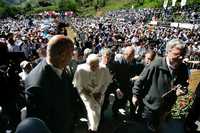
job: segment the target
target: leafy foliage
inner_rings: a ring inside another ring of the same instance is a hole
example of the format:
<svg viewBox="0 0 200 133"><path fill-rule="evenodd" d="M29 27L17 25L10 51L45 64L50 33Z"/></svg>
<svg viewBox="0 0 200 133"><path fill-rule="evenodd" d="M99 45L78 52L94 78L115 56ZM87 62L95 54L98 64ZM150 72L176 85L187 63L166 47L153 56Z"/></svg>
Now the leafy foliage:
<svg viewBox="0 0 200 133"><path fill-rule="evenodd" d="M191 108L193 101L193 96L192 96L193 94L191 90L189 90L188 94L184 96L178 97L177 101L176 102L171 111L171 118L176 119L182 119L184 120L187 116L190 108Z"/></svg>
<svg viewBox="0 0 200 133"><path fill-rule="evenodd" d="M11 6L13 5L9 6L1 0L0 1L0 17L15 16L13 15L21 13L22 9L21 7L17 6Z"/></svg>

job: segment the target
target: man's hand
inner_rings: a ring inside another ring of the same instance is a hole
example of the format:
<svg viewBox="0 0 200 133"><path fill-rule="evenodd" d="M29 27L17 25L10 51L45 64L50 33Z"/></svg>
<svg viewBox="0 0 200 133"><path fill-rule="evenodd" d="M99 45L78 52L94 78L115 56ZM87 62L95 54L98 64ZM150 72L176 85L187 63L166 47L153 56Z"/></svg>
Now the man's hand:
<svg viewBox="0 0 200 133"><path fill-rule="evenodd" d="M138 79L140 77L138 76L133 76L135 77L131 78L131 81L134 81Z"/></svg>
<svg viewBox="0 0 200 133"><path fill-rule="evenodd" d="M133 95L132 100L133 105L135 105L135 107L138 103L138 99L135 95L134 97Z"/></svg>
<svg viewBox="0 0 200 133"><path fill-rule="evenodd" d="M186 91L182 90L184 89L178 88L176 91L176 95L179 96L181 96L186 94Z"/></svg>
<svg viewBox="0 0 200 133"><path fill-rule="evenodd" d="M101 93L99 91L98 93L94 93L93 95L95 99L95 100L99 101L101 98Z"/></svg>
<svg viewBox="0 0 200 133"><path fill-rule="evenodd" d="M124 95L122 91L118 88L116 91L116 94L118 99L122 99Z"/></svg>
<svg viewBox="0 0 200 133"><path fill-rule="evenodd" d="M83 93L86 95L90 95L91 94L91 90L87 89L83 89L82 92Z"/></svg>

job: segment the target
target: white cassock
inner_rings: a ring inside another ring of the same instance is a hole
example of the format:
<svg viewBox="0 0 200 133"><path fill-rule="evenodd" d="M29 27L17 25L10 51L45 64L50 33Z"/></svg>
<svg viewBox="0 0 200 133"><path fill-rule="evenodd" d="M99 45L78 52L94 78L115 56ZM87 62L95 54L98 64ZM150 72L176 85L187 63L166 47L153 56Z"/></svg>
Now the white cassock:
<svg viewBox="0 0 200 133"><path fill-rule="evenodd" d="M90 70L90 66L86 63L84 64L82 64L78 65L77 69L74 76L73 83L74 87L76 87L85 106L87 111L88 123L88 128L93 131L97 131L100 120L101 115L101 111L102 105L104 101L104 94L108 86L112 81L112 76L109 71L105 66L100 64L98 70L97 70L94 72ZM100 100L95 99L93 95L95 93L101 93L101 98L98 99ZM88 95L84 93L80 93L85 89L89 90L92 92Z"/></svg>

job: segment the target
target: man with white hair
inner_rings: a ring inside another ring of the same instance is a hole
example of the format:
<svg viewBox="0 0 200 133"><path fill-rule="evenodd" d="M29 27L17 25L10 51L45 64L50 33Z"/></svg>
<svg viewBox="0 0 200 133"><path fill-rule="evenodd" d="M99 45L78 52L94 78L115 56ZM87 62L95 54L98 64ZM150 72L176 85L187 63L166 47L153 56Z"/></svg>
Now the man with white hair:
<svg viewBox="0 0 200 133"><path fill-rule="evenodd" d="M86 108L88 120L88 128L91 133L97 132L101 116L101 110L103 103L105 95L104 94L108 86L112 81L112 77L107 68L99 63L99 59L98 55L94 54L90 54L86 59L86 63L78 65L77 69L75 73L73 81L74 87L76 87L84 104Z"/></svg>
<svg viewBox="0 0 200 133"><path fill-rule="evenodd" d="M188 79L188 70L186 66L182 61L186 53L186 46L181 40L177 39L173 39L167 43L166 48L166 56L162 58L158 58L147 67L142 73L139 78L135 83L132 89L133 93L132 101L134 105L138 105L140 102L138 112L143 119L150 133L159 132L159 128L160 124L165 118L168 113L171 109L176 100L177 96L183 95L187 93Z"/></svg>

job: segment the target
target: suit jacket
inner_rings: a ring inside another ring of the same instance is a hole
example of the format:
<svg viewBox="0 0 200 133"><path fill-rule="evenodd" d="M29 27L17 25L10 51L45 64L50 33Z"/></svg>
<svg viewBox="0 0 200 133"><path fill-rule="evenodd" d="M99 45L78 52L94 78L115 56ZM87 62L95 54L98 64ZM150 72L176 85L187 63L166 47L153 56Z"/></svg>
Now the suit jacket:
<svg viewBox="0 0 200 133"><path fill-rule="evenodd" d="M179 68L176 72L174 79L172 76L169 70L166 62L166 58L159 58L153 62L147 67L145 69L141 74L139 79L135 82L133 89L133 95L137 96L138 98L143 100L144 105L148 107L150 109L155 111L163 107L165 111L169 111L176 100L176 95L175 91L174 91L162 99L162 95L170 90L172 86L171 86L173 82L174 85L181 84L182 86L186 86L189 84L187 83L188 77L188 70L185 64L181 64Z"/></svg>
<svg viewBox="0 0 200 133"><path fill-rule="evenodd" d="M192 127L196 125L195 123L198 119L200 115L200 107L199 109L200 105L200 82L199 82L195 92L195 98L192 105L191 109L189 110L189 114L188 114L185 122L186 124L187 127L188 125L191 129L195 129L196 131L195 127Z"/></svg>
<svg viewBox="0 0 200 133"><path fill-rule="evenodd" d="M126 95L130 95L132 92L131 87L132 89L131 84L132 86L131 81L130 79L135 76L138 75L137 70L138 72L138 68L136 60L134 60L130 63L128 63L123 57L122 59L114 62L111 67L111 70L114 76L114 82L116 89L119 88L120 88L122 92Z"/></svg>
<svg viewBox="0 0 200 133"><path fill-rule="evenodd" d="M73 88L72 84L68 78L62 79L57 75L50 65L49 66L45 60L43 60L34 68L28 76L25 83L26 87L27 103L27 112L28 117L37 117L44 121L48 127L52 132L53 133L68 133L72 132L74 109L73 107L75 102L74 95L75 94Z"/></svg>

